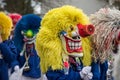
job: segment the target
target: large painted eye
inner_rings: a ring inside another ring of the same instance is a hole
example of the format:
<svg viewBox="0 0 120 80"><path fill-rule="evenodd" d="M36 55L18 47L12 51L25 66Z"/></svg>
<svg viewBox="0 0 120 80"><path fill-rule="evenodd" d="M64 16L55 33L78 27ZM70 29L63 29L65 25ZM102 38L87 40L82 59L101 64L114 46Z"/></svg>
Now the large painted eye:
<svg viewBox="0 0 120 80"><path fill-rule="evenodd" d="M75 30L73 29L75 28L71 27L71 31Z"/></svg>
<svg viewBox="0 0 120 80"><path fill-rule="evenodd" d="M71 33L74 29L74 27L72 25L68 27L70 28L66 29L68 30L66 31Z"/></svg>
<svg viewBox="0 0 120 80"><path fill-rule="evenodd" d="M33 37L33 31L31 30L29 30L26 32L26 36L30 38Z"/></svg>
<svg viewBox="0 0 120 80"><path fill-rule="evenodd" d="M75 29L71 26L70 25L70 30L73 31Z"/></svg>
<svg viewBox="0 0 120 80"><path fill-rule="evenodd" d="M21 31L21 34L29 38L31 38L35 35L34 34L32 30L24 30L26 31Z"/></svg>

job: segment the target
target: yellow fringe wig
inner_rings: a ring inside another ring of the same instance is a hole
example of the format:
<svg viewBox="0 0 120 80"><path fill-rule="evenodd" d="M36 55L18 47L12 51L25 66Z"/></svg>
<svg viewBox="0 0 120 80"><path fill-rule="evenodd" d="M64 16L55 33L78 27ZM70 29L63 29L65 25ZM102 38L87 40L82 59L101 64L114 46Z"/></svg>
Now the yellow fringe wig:
<svg viewBox="0 0 120 80"><path fill-rule="evenodd" d="M83 13L83 11L75 7L67 5L65 5L65 6L57 8L55 8L51 10L48 13L47 12L43 18L42 22L41 23L41 30L40 28L38 35L37 33L36 44L36 48L37 52L39 55L41 59L40 66L41 64L41 69L43 73L47 72L48 68L52 68L50 69L55 70L61 69L63 68L62 55L63 51L64 52L62 48L62 42L60 38L60 32L64 30L64 31L68 32L66 31L70 28L71 24L72 26L76 26L79 22L80 23L84 25L85 25L89 24L89 20L87 16ZM90 42L88 38L83 38L82 41L82 43L84 55L82 59L84 66L87 66L91 64L91 51Z"/></svg>
<svg viewBox="0 0 120 80"><path fill-rule="evenodd" d="M12 22L11 18L4 13L5 12L0 12L0 34L2 38L3 41L7 40L9 36L13 25Z"/></svg>

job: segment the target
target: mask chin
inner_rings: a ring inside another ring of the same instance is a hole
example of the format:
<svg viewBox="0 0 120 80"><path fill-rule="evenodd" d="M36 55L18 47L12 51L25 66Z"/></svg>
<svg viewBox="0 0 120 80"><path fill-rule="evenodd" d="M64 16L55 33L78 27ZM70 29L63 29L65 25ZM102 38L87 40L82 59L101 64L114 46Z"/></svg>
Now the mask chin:
<svg viewBox="0 0 120 80"><path fill-rule="evenodd" d="M83 53L74 53L70 54L67 54L74 57L83 57Z"/></svg>

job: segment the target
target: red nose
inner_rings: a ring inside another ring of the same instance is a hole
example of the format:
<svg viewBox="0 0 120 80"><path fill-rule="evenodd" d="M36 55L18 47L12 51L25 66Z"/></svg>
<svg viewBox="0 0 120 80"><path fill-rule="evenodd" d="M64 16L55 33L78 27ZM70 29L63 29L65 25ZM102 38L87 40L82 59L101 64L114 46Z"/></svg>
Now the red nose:
<svg viewBox="0 0 120 80"><path fill-rule="evenodd" d="M95 29L93 25L86 25L78 24L77 26L79 31L79 35L82 37L86 37L91 35L92 34L93 34Z"/></svg>

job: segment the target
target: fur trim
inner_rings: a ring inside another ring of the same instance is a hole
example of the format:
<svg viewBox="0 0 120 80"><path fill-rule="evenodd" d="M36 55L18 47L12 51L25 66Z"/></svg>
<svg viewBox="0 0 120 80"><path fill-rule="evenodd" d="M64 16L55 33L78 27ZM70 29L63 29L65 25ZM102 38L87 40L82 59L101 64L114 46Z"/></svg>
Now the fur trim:
<svg viewBox="0 0 120 80"><path fill-rule="evenodd" d="M13 24L12 23L12 19L11 21L10 17L7 16L4 12L0 12L0 33L2 37L3 41L7 40L10 34Z"/></svg>

